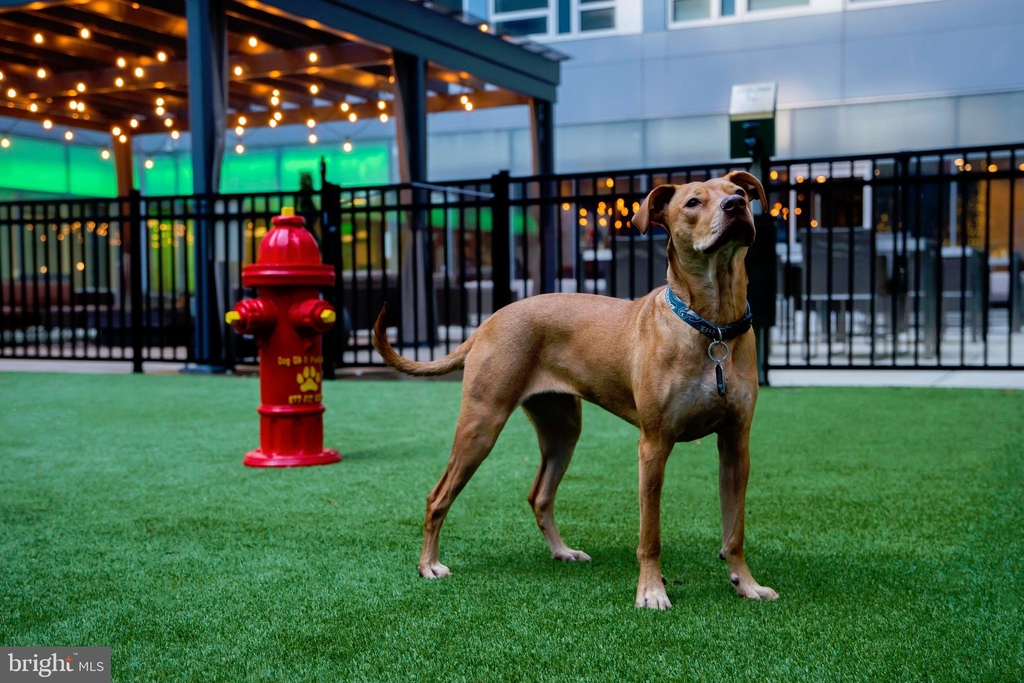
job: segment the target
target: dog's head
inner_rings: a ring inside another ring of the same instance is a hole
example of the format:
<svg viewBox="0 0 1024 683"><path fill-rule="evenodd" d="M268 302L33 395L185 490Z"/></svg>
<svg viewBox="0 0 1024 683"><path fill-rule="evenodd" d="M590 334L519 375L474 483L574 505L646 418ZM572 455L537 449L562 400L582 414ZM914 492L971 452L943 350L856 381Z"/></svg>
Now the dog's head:
<svg viewBox="0 0 1024 683"><path fill-rule="evenodd" d="M677 253L709 256L729 246L748 247L754 242L755 232L750 202L757 199L765 208L766 200L761 183L751 174L741 171L733 171L720 178L681 185L660 185L652 190L633 217L632 224L645 234L651 224L659 224L669 232L672 245Z"/></svg>

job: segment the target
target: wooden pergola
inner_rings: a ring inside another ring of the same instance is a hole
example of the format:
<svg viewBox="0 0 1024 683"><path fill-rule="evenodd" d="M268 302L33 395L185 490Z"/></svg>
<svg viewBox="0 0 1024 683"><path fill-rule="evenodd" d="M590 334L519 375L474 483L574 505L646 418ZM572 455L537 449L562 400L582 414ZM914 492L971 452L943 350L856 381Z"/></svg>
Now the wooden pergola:
<svg viewBox="0 0 1024 683"><path fill-rule="evenodd" d="M532 45L518 45L490 33L486 24L448 15L411 0L138 0L60 0L48 1L0 0L0 115L35 120L45 125L111 132L120 195L132 189L131 136L141 134L191 132L194 191L199 195L216 193L226 130L253 127L394 118L397 127L402 181L426 181L426 119L428 113L529 104L534 143L535 172L553 172L552 108L559 79L559 53Z"/></svg>

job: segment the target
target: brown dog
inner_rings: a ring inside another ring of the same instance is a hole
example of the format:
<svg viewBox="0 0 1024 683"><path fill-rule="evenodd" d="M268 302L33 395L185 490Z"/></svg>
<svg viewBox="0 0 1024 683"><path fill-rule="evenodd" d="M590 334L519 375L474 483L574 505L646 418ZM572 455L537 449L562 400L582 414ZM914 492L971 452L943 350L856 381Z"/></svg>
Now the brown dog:
<svg viewBox="0 0 1024 683"><path fill-rule="evenodd" d="M445 473L429 495L419 573L426 578L445 577L451 572L438 559L438 536L449 507L490 451L510 414L520 404L537 431L542 459L528 499L555 560L590 560L589 556L564 544L553 519L554 497L581 433L581 397L639 427L640 537L637 555L641 567L635 605L661 609L670 607L660 566L660 499L666 462L675 443L694 440L715 432L718 436L722 530L721 558L727 562L730 578L739 596L755 599L777 599L777 592L754 581L743 555L745 494L749 470L749 433L758 390L754 336L751 330L725 343L730 352L721 366L727 390L720 396L714 363L709 357L710 339L686 322L669 306L664 286L635 301L583 294L549 294L530 297L496 311L475 333L444 359L418 363L399 356L388 343L384 327L385 305L374 327L374 345L387 364L411 376L441 375L464 367L463 396L452 452ZM719 327L740 319L745 315L747 283L744 256L755 235L748 199L766 203L761 183L747 172L731 172L722 178L678 186L660 185L649 194L631 222L644 234L653 222L669 230L667 282L673 293L699 315ZM720 345L712 355L719 359L724 353Z"/></svg>

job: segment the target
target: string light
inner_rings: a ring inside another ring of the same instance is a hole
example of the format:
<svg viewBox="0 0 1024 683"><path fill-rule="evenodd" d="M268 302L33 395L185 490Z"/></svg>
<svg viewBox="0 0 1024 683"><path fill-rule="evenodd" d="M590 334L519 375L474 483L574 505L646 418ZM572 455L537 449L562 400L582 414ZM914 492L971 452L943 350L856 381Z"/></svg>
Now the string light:
<svg viewBox="0 0 1024 683"><path fill-rule="evenodd" d="M160 97L156 99L155 104L159 107L160 107L164 106L165 102L164 98Z"/></svg>
<svg viewBox="0 0 1024 683"><path fill-rule="evenodd" d="M319 86L315 84L313 84L309 86L309 90L311 94L316 95L319 91Z"/></svg>
<svg viewBox="0 0 1024 683"><path fill-rule="evenodd" d="M2 71L0 71L0 80L1 82L4 78L4 75Z"/></svg>
<svg viewBox="0 0 1024 683"><path fill-rule="evenodd" d="M385 123L389 120L388 114L384 113L381 113L379 117L381 123Z"/></svg>
<svg viewBox="0 0 1024 683"><path fill-rule="evenodd" d="M377 103L377 107L379 110L383 110L386 108L386 104L383 100L379 100Z"/></svg>
<svg viewBox="0 0 1024 683"><path fill-rule="evenodd" d="M36 73L37 77L41 79L45 79L47 76L47 72L45 68L39 68Z"/></svg>
<svg viewBox="0 0 1024 683"><path fill-rule="evenodd" d="M166 62L168 58L167 53L163 51L159 51L156 56L157 60L160 62Z"/></svg>
<svg viewBox="0 0 1024 683"><path fill-rule="evenodd" d="M115 84L118 88L123 87L124 83L124 82L123 78L119 77L118 76L115 80Z"/></svg>
<svg viewBox="0 0 1024 683"><path fill-rule="evenodd" d="M1 139L0 140L0 147L4 148L5 149L9 147L10 147L10 141L6 136Z"/></svg>
<svg viewBox="0 0 1024 683"><path fill-rule="evenodd" d="M279 97L275 95L276 96L272 96L270 101L273 106L275 106L279 105L280 101Z"/></svg>
<svg viewBox="0 0 1024 683"><path fill-rule="evenodd" d="M101 152L101 158L104 160L108 160L110 157L110 153L107 149L103 149Z"/></svg>
<svg viewBox="0 0 1024 683"><path fill-rule="evenodd" d="M45 119L42 124L44 128L48 130L52 128L52 121L48 119Z"/></svg>
<svg viewBox="0 0 1024 683"><path fill-rule="evenodd" d="M272 92L272 96L277 97L280 95L280 91L278 89L274 89Z"/></svg>
<svg viewBox="0 0 1024 683"><path fill-rule="evenodd" d="M282 114L279 110L273 114L273 119L279 122L282 118Z"/></svg>
<svg viewBox="0 0 1024 683"><path fill-rule="evenodd" d="M489 27L487 23L481 23L479 27L480 31L485 32L485 33L489 31Z"/></svg>
<svg viewBox="0 0 1024 683"><path fill-rule="evenodd" d="M81 38L84 39L88 39L91 37L91 33L89 29L85 27L81 28L79 33Z"/></svg>
<svg viewBox="0 0 1024 683"><path fill-rule="evenodd" d="M257 37L255 36L250 36L248 40L248 42L249 46L253 48L257 47L259 42Z"/></svg>
<svg viewBox="0 0 1024 683"><path fill-rule="evenodd" d="M179 131L175 130L171 130L171 135L172 139L176 140L179 139L180 135Z"/></svg>
<svg viewBox="0 0 1024 683"><path fill-rule="evenodd" d="M235 134L239 136L243 135L244 133L244 128L241 126L237 126L234 130Z"/></svg>
<svg viewBox="0 0 1024 683"><path fill-rule="evenodd" d="M278 125L277 122L278 121L273 118L272 117L269 121L269 127L274 128Z"/></svg>
<svg viewBox="0 0 1024 683"><path fill-rule="evenodd" d="M316 143L318 139L316 134L314 133L310 133L308 137L308 139L311 144L315 144Z"/></svg>
<svg viewBox="0 0 1024 683"><path fill-rule="evenodd" d="M340 108L342 112L346 112L350 110L350 106L347 102L343 102L340 104Z"/></svg>
<svg viewBox="0 0 1024 683"><path fill-rule="evenodd" d="M74 100L73 100L69 102L69 108L73 110L77 110L78 103Z"/></svg>
<svg viewBox="0 0 1024 683"><path fill-rule="evenodd" d="M146 159L144 163L145 168L148 169L152 169L154 166L154 161L151 159Z"/></svg>
<svg viewBox="0 0 1024 683"><path fill-rule="evenodd" d="M122 131L120 127L116 126L114 126L111 132L113 136L120 136Z"/></svg>
<svg viewBox="0 0 1024 683"><path fill-rule="evenodd" d="M316 63L318 60L318 54L315 52L310 52L308 56L309 61L312 63Z"/></svg>
<svg viewBox="0 0 1024 683"><path fill-rule="evenodd" d="M41 33L35 33L33 37L34 42L37 44L41 44L45 41Z"/></svg>
<svg viewBox="0 0 1024 683"><path fill-rule="evenodd" d="M238 121L238 125L243 126L247 124L247 118L244 116L239 116Z"/></svg>
<svg viewBox="0 0 1024 683"><path fill-rule="evenodd" d="M235 146L235 150L237 154L242 154L245 150L245 148L243 144L240 143Z"/></svg>
<svg viewBox="0 0 1024 683"><path fill-rule="evenodd" d="M472 102L466 102L464 106L466 111L472 111L474 106Z"/></svg>
<svg viewBox="0 0 1024 683"><path fill-rule="evenodd" d="M127 136L123 134L122 134L118 136L118 138L119 142L123 143L127 142Z"/></svg>
<svg viewBox="0 0 1024 683"><path fill-rule="evenodd" d="M8 97L9 98L13 99L16 95L16 90L13 88L9 88L6 93Z"/></svg>
<svg viewBox="0 0 1024 683"><path fill-rule="evenodd" d="M76 89L79 93L83 93L86 89L86 85L84 82L80 82L76 84Z"/></svg>
<svg viewBox="0 0 1024 683"><path fill-rule="evenodd" d="M155 112L158 116L163 115L165 111L164 107L160 106L157 106Z"/></svg>
<svg viewBox="0 0 1024 683"><path fill-rule="evenodd" d="M74 133L70 130L69 130L64 133L64 136L65 140L69 141L73 140L74 136Z"/></svg>
<svg viewBox="0 0 1024 683"><path fill-rule="evenodd" d="M29 105L29 110L34 113L38 111L38 105L34 102Z"/></svg>
<svg viewBox="0 0 1024 683"><path fill-rule="evenodd" d="M314 128L316 124L316 123L315 119L311 118L309 118L306 123L307 127L310 128Z"/></svg>
<svg viewBox="0 0 1024 683"><path fill-rule="evenodd" d="M358 117L357 116L355 112L351 112L348 117L348 120L353 123L355 123L356 122Z"/></svg>
<svg viewBox="0 0 1024 683"><path fill-rule="evenodd" d="M117 66L120 68L124 68L126 65L126 61L124 57L118 57L116 61Z"/></svg>
<svg viewBox="0 0 1024 683"><path fill-rule="evenodd" d="M144 69L141 67L136 67L134 70L134 75L138 78L142 78L144 75Z"/></svg>
<svg viewBox="0 0 1024 683"><path fill-rule="evenodd" d="M241 76L243 72L243 68L239 65L237 65L233 68L233 72L235 76Z"/></svg>
<svg viewBox="0 0 1024 683"><path fill-rule="evenodd" d="M468 96L464 94L464 95L461 96L460 101L461 104L465 105L469 100Z"/></svg>
<svg viewBox="0 0 1024 683"><path fill-rule="evenodd" d="M170 128L173 124L173 119L169 117L164 119L164 123L165 127Z"/></svg>
<svg viewBox="0 0 1024 683"><path fill-rule="evenodd" d="M132 118L129 123L130 127L134 129L138 127L139 123L138 119Z"/></svg>
<svg viewBox="0 0 1024 683"><path fill-rule="evenodd" d="M348 138L346 138L342 146L343 150L347 153L352 151L353 147L351 140Z"/></svg>

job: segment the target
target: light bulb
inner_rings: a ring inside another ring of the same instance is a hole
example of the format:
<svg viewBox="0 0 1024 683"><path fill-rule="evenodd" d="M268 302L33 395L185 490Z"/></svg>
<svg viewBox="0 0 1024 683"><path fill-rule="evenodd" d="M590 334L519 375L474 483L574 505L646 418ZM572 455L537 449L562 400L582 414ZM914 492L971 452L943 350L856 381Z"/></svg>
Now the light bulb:
<svg viewBox="0 0 1024 683"><path fill-rule="evenodd" d="M258 41L257 37L253 36L252 36L248 38L248 43L250 47L254 48L258 46Z"/></svg>
<svg viewBox="0 0 1024 683"><path fill-rule="evenodd" d="M83 39L88 39L91 37L91 33L89 29L85 27L84 27L80 29L80 37Z"/></svg>
<svg viewBox="0 0 1024 683"><path fill-rule="evenodd" d="M106 149L105 149L101 151L101 158L104 160L108 160L110 157L110 152Z"/></svg>
<svg viewBox="0 0 1024 683"><path fill-rule="evenodd" d="M318 139L316 134L314 133L310 133L308 137L308 139L311 144L315 144L316 143Z"/></svg>

